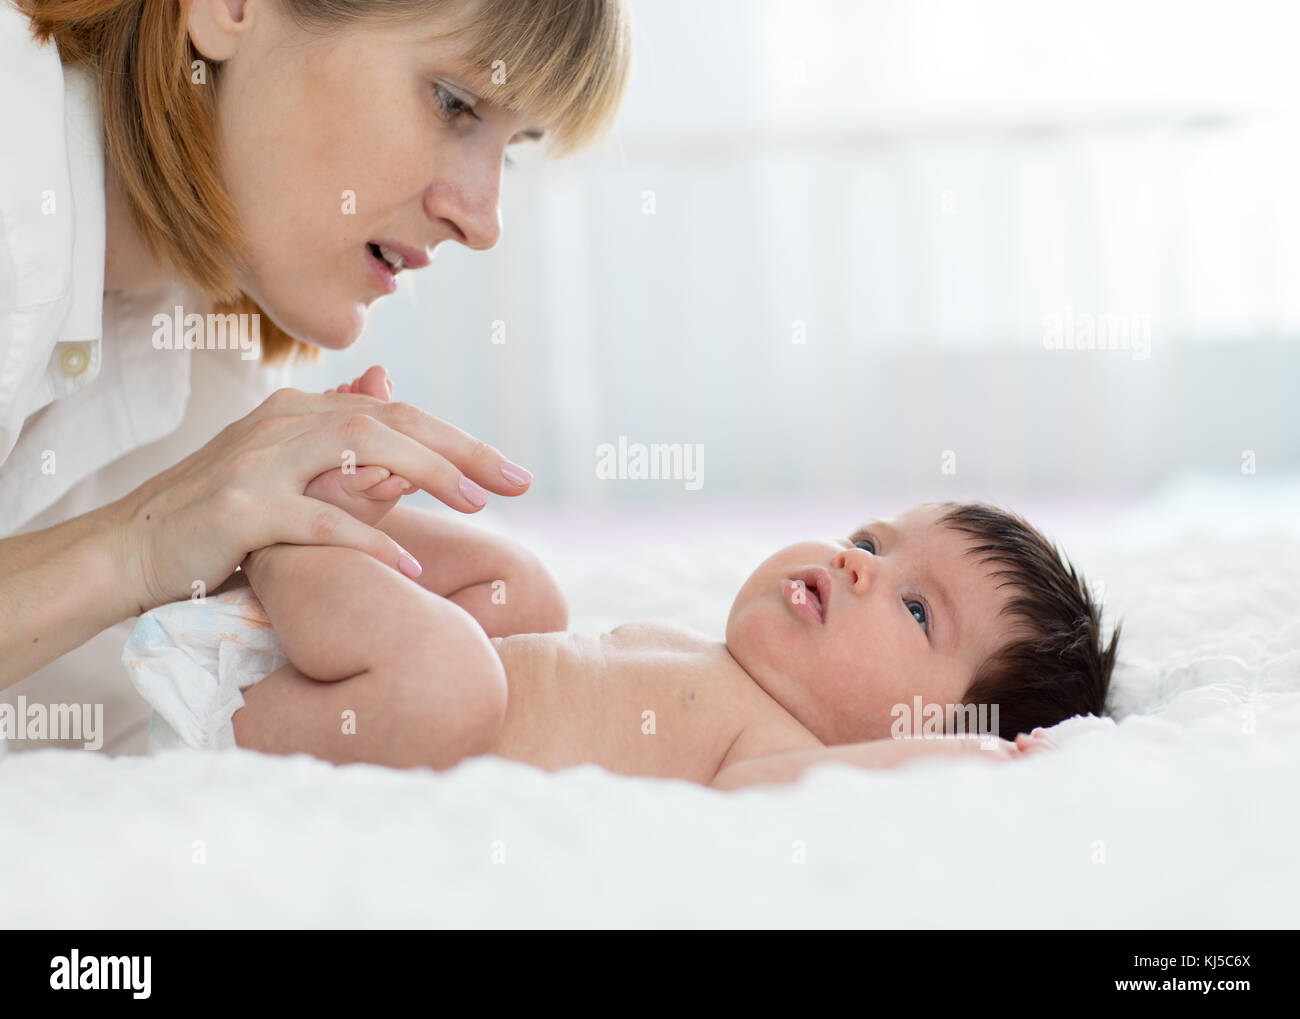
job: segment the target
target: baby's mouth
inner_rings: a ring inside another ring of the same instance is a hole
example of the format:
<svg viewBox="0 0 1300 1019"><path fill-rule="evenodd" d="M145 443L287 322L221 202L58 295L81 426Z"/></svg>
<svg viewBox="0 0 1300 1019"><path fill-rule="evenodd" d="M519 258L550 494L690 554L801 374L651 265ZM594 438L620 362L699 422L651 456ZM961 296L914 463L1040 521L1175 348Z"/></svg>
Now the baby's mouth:
<svg viewBox="0 0 1300 1019"><path fill-rule="evenodd" d="M827 571L819 566L795 573L789 579L792 585L791 597L793 601L800 598L812 608L819 622L825 623L831 592L831 579Z"/></svg>

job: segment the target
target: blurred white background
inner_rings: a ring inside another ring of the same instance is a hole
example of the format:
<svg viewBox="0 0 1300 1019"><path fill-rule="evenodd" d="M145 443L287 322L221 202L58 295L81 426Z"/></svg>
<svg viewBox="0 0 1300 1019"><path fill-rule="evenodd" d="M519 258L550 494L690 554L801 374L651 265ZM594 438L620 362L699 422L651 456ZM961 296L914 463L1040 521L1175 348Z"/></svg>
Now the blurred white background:
<svg viewBox="0 0 1300 1019"><path fill-rule="evenodd" d="M598 146L560 162L529 155L506 173L503 241L487 254L444 244L432 265L374 308L365 338L295 375L295 385L322 390L382 362L396 378L397 394L489 441L536 474L530 510L688 512L719 504L849 503L875 494L1074 502L1127 500L1190 474L1240 486L1265 485L1300 469L1300 62L1300 6L1289 0L1205 3L1172 0L633 0L637 49L629 96L614 131ZM682 481L598 480L595 450L623 436L630 442L703 444L703 487L689 492ZM1081 321L1099 315L1131 326L1149 348L1049 350L1051 322Z"/></svg>

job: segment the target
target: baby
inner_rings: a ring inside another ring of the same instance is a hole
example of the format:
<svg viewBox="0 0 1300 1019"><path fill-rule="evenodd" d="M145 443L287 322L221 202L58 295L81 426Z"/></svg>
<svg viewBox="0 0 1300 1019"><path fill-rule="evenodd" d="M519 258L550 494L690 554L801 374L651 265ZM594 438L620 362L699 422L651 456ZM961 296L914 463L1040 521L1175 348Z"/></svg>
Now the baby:
<svg viewBox="0 0 1300 1019"><path fill-rule="evenodd" d="M424 574L415 582L363 554L346 548L276 545L250 554L243 569L290 662L248 689L232 720L237 745L272 753L306 752L328 761L447 768L472 755L491 754L553 770L590 762L622 774L684 779L724 789L792 780L821 761L885 768L920 755L984 752L986 759L1006 759L1052 745L1037 729L1079 714L1103 712L1119 631L1104 646L1097 607L1082 580L1041 535L1017 516L984 504L923 504L890 519L870 521L846 536L800 541L769 556L744 583L731 608L723 642L672 625L635 623L598 636L563 631L489 637L518 592L501 577L504 605L486 597L463 609ZM385 530L422 562L436 562L436 516L386 499L360 498L359 487L395 489L390 479L360 467L353 477L322 475L309 490ZM988 738L898 739L901 719L919 700L948 709L963 705L992 705L997 735Z"/></svg>

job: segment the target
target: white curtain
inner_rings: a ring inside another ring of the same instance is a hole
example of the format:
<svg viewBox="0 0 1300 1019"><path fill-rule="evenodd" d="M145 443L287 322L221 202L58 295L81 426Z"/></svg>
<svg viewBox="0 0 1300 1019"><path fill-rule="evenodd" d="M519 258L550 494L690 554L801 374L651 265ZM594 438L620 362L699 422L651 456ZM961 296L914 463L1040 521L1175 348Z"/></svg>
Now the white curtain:
<svg viewBox="0 0 1300 1019"><path fill-rule="evenodd" d="M638 57L630 96L614 134L595 149L561 162L531 158L507 173L503 241L489 254L441 248L433 266L376 309L363 342L298 380L323 389L380 360L395 373L399 394L493 442L548 479L537 498L592 504L683 499L683 484L607 485L595 476L600 443L691 443L704 447L704 497L749 498L806 491L843 498L869 487L1062 494L1140 489L1185 471L1240 477L1246 456L1260 475L1300 470L1300 125L1293 43L1300 20L1293 4L1149 2L777 2L645 0L635 4ZM1054 349L1063 332L1085 344L1090 322L1116 349Z"/></svg>

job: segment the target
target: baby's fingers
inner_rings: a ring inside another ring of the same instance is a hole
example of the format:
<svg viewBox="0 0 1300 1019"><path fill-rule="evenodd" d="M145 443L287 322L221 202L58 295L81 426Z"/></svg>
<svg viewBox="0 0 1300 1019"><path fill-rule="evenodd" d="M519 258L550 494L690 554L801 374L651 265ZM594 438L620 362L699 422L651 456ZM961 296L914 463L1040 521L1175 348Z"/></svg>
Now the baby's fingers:
<svg viewBox="0 0 1300 1019"><path fill-rule="evenodd" d="M340 470L339 474L343 490L350 494L363 494L374 497L374 488L384 484L392 475L387 468L375 465L367 465L355 468L354 473Z"/></svg>
<svg viewBox="0 0 1300 1019"><path fill-rule="evenodd" d="M1055 745L1044 735L1036 729L1033 734L1027 734L1021 733L1016 736L1015 743L1016 749L1022 754L1026 754L1057 749Z"/></svg>
<svg viewBox="0 0 1300 1019"><path fill-rule="evenodd" d="M395 500L412 491L414 487L406 479L394 474L387 477L364 491L364 495L368 498L380 501L386 501Z"/></svg>

